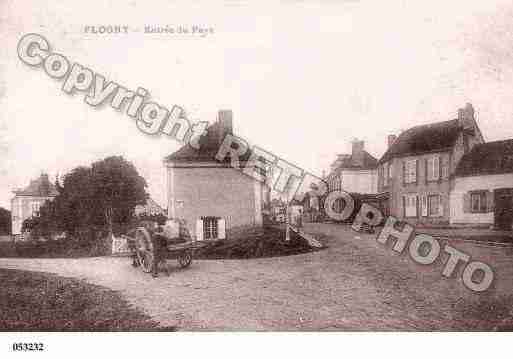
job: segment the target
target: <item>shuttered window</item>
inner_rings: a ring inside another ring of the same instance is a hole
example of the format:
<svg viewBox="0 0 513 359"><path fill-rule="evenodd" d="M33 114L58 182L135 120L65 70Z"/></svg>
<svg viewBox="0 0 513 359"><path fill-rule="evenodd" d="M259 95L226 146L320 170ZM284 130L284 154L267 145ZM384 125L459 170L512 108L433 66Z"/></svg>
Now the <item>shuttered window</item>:
<svg viewBox="0 0 513 359"><path fill-rule="evenodd" d="M493 192L488 190L476 190L465 193L463 197L463 209L464 213L485 213L494 211L494 201Z"/></svg>
<svg viewBox="0 0 513 359"><path fill-rule="evenodd" d="M447 157L443 157L441 160L441 178L443 178L445 179L449 177L449 160Z"/></svg>
<svg viewBox="0 0 513 359"><path fill-rule="evenodd" d="M435 181L439 179L440 177L440 158L439 156L435 156L430 158L427 160L427 180L430 181Z"/></svg>
<svg viewBox="0 0 513 359"><path fill-rule="evenodd" d="M404 196L404 209L405 217L417 217L417 195L415 194L408 194Z"/></svg>
<svg viewBox="0 0 513 359"><path fill-rule="evenodd" d="M421 216L425 217L428 216L428 208L427 199L427 195L422 195L421 200Z"/></svg>
<svg viewBox="0 0 513 359"><path fill-rule="evenodd" d="M438 194L433 194L435 195L429 195L428 198L428 208L429 216L432 217L436 217L443 216L443 209L442 196Z"/></svg>
<svg viewBox="0 0 513 359"><path fill-rule="evenodd" d="M417 160L409 160L404 163L404 182L407 183L416 183L417 181Z"/></svg>
<svg viewBox="0 0 513 359"><path fill-rule="evenodd" d="M203 223L204 239L216 239L218 236L218 218L216 217L206 217L203 219Z"/></svg>
<svg viewBox="0 0 513 359"><path fill-rule="evenodd" d="M226 235L226 224L225 219L217 217L210 216L202 217L196 221L196 240L200 241L208 239L224 239Z"/></svg>
<svg viewBox="0 0 513 359"><path fill-rule="evenodd" d="M487 210L487 205L486 192L482 191L480 192L472 192L471 195L471 212L474 213L485 213Z"/></svg>

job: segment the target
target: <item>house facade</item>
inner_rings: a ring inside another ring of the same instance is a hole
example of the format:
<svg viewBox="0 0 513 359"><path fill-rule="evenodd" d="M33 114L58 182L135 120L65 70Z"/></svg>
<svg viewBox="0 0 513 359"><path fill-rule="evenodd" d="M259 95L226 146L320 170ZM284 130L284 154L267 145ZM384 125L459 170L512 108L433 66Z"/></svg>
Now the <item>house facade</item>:
<svg viewBox="0 0 513 359"><path fill-rule="evenodd" d="M491 142L477 145L473 149L463 156L456 169L454 177L454 185L450 196L451 210L450 224L455 225L465 225L491 227L504 230L511 230L513 223L513 140Z"/></svg>
<svg viewBox="0 0 513 359"><path fill-rule="evenodd" d="M378 160L367 152L364 148L364 141L356 140L352 142L352 154L341 154L337 155L337 159L330 165L330 172L325 179L329 191L339 190L343 190L350 193L373 194L377 193L377 184L378 180L377 171L377 166Z"/></svg>
<svg viewBox="0 0 513 359"><path fill-rule="evenodd" d="M458 164L463 156L470 151L475 145L485 142L474 116L474 110L471 104L467 104L465 108L458 110L458 119L413 127L401 133L399 137L389 136L388 141L388 149L379 161L378 170L378 192L388 195L388 202L389 214L415 225L440 225L449 224L451 215L450 196L451 190L454 185L453 178Z"/></svg>
<svg viewBox="0 0 513 359"><path fill-rule="evenodd" d="M267 187L262 183L244 174L238 169L232 168L228 158L221 162L216 160L215 156L226 134L232 134L232 111L220 111L216 122L209 127L206 135L202 137L199 142L200 148L196 149L188 144L164 159L167 174L168 218L181 220L191 235L197 239L235 237L247 229L261 229L263 224L262 211L267 194ZM250 154L239 162L241 166L245 166Z"/></svg>
<svg viewBox="0 0 513 359"><path fill-rule="evenodd" d="M40 207L48 200L51 200L56 197L58 193L55 185L50 182L47 174L42 174L39 178L32 180L28 186L22 189L13 190L14 196L11 200L12 228L12 233L15 238L21 236L23 222L27 219L32 217L38 215Z"/></svg>

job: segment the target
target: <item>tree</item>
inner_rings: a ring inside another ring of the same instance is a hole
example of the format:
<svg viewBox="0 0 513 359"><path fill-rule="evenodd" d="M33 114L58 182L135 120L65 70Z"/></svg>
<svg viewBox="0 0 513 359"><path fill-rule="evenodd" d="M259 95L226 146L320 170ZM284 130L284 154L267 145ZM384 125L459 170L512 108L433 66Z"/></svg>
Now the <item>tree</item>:
<svg viewBox="0 0 513 359"><path fill-rule="evenodd" d="M148 196L145 189L147 186L145 179L139 175L135 167L132 163L126 161L120 156L113 156L100 161L93 163L92 168L93 190L93 197L96 204L100 207L105 219L109 234L112 234L114 221L119 223L128 221L134 214L135 205L145 205Z"/></svg>
<svg viewBox="0 0 513 359"><path fill-rule="evenodd" d="M11 233L11 224L12 226L11 217L11 212L1 207L0 208L0 235L10 235Z"/></svg>
<svg viewBox="0 0 513 359"><path fill-rule="evenodd" d="M145 204L148 197L146 190L147 185L145 179L141 177L133 164L127 161L122 156L112 156L96 162L90 167L81 166L74 169L64 177L62 185L57 181L56 186L59 193L53 201L47 201L40 209L40 215L26 222L26 227L38 234L59 233L65 231L70 234L79 236L84 231L90 235L99 228L105 229L112 235L114 224L127 223L132 219L135 207L139 204Z"/></svg>

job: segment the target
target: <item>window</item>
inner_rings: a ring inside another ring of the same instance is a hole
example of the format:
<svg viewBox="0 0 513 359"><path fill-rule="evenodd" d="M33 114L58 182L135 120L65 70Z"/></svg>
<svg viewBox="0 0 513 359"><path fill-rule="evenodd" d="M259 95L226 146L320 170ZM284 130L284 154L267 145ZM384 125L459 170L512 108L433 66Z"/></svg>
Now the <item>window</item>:
<svg viewBox="0 0 513 359"><path fill-rule="evenodd" d="M440 195L429 195L428 198L428 210L429 216L440 216L442 215L441 210L442 212L441 207L442 200Z"/></svg>
<svg viewBox="0 0 513 359"><path fill-rule="evenodd" d="M33 202L32 205L32 216L37 216L39 213L40 207L40 203L38 202Z"/></svg>
<svg viewBox="0 0 513 359"><path fill-rule="evenodd" d="M206 239L217 239L218 237L218 218L216 217L204 217L203 220L203 238Z"/></svg>
<svg viewBox="0 0 513 359"><path fill-rule="evenodd" d="M389 173L389 166L386 162L383 167L383 185L386 186L388 185Z"/></svg>
<svg viewBox="0 0 513 359"><path fill-rule="evenodd" d="M226 223L225 219L219 217L209 216L204 216L196 220L196 233L195 240L200 241L205 240L226 239Z"/></svg>
<svg viewBox="0 0 513 359"><path fill-rule="evenodd" d="M439 179L440 169L440 158L437 156L433 157L432 157L427 160L427 180L430 181L435 181Z"/></svg>
<svg viewBox="0 0 513 359"><path fill-rule="evenodd" d="M387 175L389 180L391 181L393 176L393 166L392 161L388 166L388 171Z"/></svg>
<svg viewBox="0 0 513 359"><path fill-rule="evenodd" d="M427 197L426 195L422 195L421 200L421 216L425 217L428 216L428 210Z"/></svg>
<svg viewBox="0 0 513 359"><path fill-rule="evenodd" d="M417 195L415 194L409 194L404 196L403 201L404 199L404 209L405 217L417 217Z"/></svg>
<svg viewBox="0 0 513 359"><path fill-rule="evenodd" d="M487 203L486 192L484 191L481 191L477 192L472 192L471 195L471 212L474 213L485 213L487 210Z"/></svg>
<svg viewBox="0 0 513 359"><path fill-rule="evenodd" d="M449 173L448 175L449 169L449 162L447 157L443 157L445 158L441 159L441 177L445 179L449 177Z"/></svg>
<svg viewBox="0 0 513 359"><path fill-rule="evenodd" d="M416 183L417 181L417 160L410 160L405 162L404 167L404 182L407 183Z"/></svg>

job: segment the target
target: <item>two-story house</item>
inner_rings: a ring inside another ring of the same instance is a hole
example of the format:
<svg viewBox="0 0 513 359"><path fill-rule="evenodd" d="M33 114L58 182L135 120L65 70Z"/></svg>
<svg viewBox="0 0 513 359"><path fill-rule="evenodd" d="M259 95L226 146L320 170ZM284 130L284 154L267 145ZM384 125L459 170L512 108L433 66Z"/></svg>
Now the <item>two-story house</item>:
<svg viewBox="0 0 513 359"><path fill-rule="evenodd" d="M219 112L217 121L210 126L206 135L202 136L199 142L199 149L195 148L188 144L165 158L164 163L167 173L168 217L182 221L192 237L199 240L204 239L242 238L248 229L259 230L263 229L263 217L262 212L267 197L268 186L243 173L240 169L232 167L228 158L222 161L215 160L216 155L226 135L233 135L232 110L224 110ZM248 162L250 156L248 152L241 160L240 166L244 167Z"/></svg>
<svg viewBox="0 0 513 359"><path fill-rule="evenodd" d="M352 154L339 154L334 162L330 165L330 172L325 179L327 183L329 191L339 190L343 190L350 193L373 194L377 193L377 182L378 178L377 173L377 159L364 150L364 141L354 140L352 143Z"/></svg>
<svg viewBox="0 0 513 359"><path fill-rule="evenodd" d="M475 119L474 110L471 104L467 104L465 108L458 110L458 119L413 127L401 133L398 138L389 135L388 142L388 149L379 161L378 170L378 192L389 192L389 214L412 224L436 225L449 224L450 218L450 194L453 184L452 180L457 166L463 155L467 153L476 145L485 142Z"/></svg>
<svg viewBox="0 0 513 359"><path fill-rule="evenodd" d="M13 191L15 195L11 201L12 225L12 234L17 238L21 237L23 221L38 214L40 208L46 200L51 200L56 197L58 193L55 185L50 182L47 174L42 174L39 178L32 180L28 186L22 189L18 189Z"/></svg>

